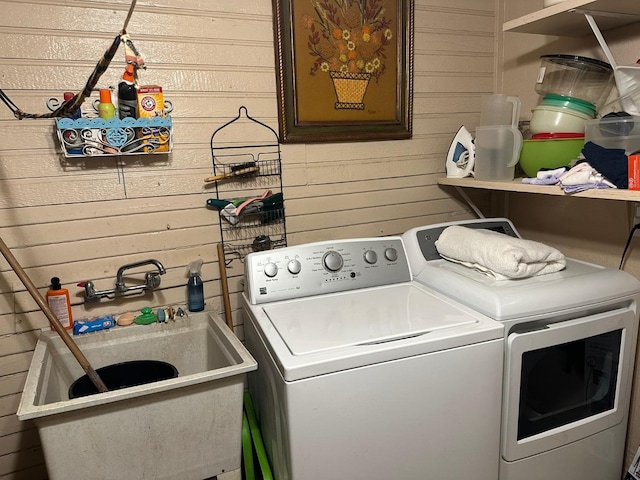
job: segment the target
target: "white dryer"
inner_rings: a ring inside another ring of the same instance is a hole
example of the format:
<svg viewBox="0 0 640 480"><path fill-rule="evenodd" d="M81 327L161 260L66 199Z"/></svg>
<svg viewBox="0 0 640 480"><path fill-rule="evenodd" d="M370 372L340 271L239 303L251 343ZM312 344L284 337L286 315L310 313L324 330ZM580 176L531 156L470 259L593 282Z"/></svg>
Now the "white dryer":
<svg viewBox="0 0 640 480"><path fill-rule="evenodd" d="M568 258L566 269L556 273L515 280L497 280L465 266L442 259L434 246L441 232L450 225L489 229L519 238L512 223L506 219L482 219L431 225L412 229L403 235L415 280L505 324L505 372L503 390L503 410L501 431L500 480L617 480L621 479L638 327L638 304L640 300L640 282L627 273Z"/></svg>
<svg viewBox="0 0 640 480"><path fill-rule="evenodd" d="M246 345L259 364L248 380L267 453L277 480L390 480L459 480L465 478L492 480L497 479L502 367L503 325L412 281L405 249L399 236L314 243L249 254L245 260L245 290L242 301Z"/></svg>

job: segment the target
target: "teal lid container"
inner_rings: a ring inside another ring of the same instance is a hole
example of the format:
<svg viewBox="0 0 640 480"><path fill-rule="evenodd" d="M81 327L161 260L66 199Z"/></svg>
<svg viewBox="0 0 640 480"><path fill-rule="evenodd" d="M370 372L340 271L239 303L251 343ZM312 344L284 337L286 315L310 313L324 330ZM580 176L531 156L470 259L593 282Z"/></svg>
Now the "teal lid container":
<svg viewBox="0 0 640 480"><path fill-rule="evenodd" d="M588 101L562 95L549 93L544 96L540 105L550 106L558 108L564 108L587 115L594 118L596 114L596 106Z"/></svg>

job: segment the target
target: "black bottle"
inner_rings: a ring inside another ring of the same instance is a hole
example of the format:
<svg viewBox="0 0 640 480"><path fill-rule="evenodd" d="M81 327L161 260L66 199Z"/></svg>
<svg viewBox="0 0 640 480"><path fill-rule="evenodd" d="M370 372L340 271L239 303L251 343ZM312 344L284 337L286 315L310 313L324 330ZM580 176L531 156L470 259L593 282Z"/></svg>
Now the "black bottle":
<svg viewBox="0 0 640 480"><path fill-rule="evenodd" d="M137 92L134 83L134 68L132 64L127 64L126 69L123 75L122 80L119 84L118 89L118 98L119 118L122 119L129 117L136 119L137 117Z"/></svg>

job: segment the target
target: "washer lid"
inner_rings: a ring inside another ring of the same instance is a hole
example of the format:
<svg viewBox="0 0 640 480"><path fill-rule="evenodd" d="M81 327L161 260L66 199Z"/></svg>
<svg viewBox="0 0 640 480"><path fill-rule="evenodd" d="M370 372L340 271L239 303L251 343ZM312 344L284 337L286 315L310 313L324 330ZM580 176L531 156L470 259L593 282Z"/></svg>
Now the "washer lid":
<svg viewBox="0 0 640 480"><path fill-rule="evenodd" d="M251 305L243 294L243 307L249 315L247 329L256 331L285 381L291 381L428 354L454 348L473 348L487 341L503 341L504 326L416 282L396 284L284 301L261 305Z"/></svg>
<svg viewBox="0 0 640 480"><path fill-rule="evenodd" d="M342 295L315 297L301 301L265 306L264 310L292 355L303 355L328 351L346 347L382 344L394 341L418 336L430 332L479 323L477 319L470 316L464 311L440 300L411 284L386 287L382 295L379 289L357 291Z"/></svg>

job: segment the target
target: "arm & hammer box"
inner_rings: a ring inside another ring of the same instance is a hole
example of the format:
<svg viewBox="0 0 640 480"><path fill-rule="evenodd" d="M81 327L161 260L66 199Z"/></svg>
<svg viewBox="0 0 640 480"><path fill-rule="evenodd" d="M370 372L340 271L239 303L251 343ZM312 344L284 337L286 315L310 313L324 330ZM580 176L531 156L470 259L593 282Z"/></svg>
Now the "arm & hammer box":
<svg viewBox="0 0 640 480"><path fill-rule="evenodd" d="M159 116L164 117L164 100L162 87L155 85L143 85L138 88L137 98L138 108L138 118L153 118ZM165 152L169 151L169 132L163 133L152 128L151 132L141 130L139 134L144 140L143 145L148 144L155 144L155 148L146 147L142 148L145 153L154 152Z"/></svg>

